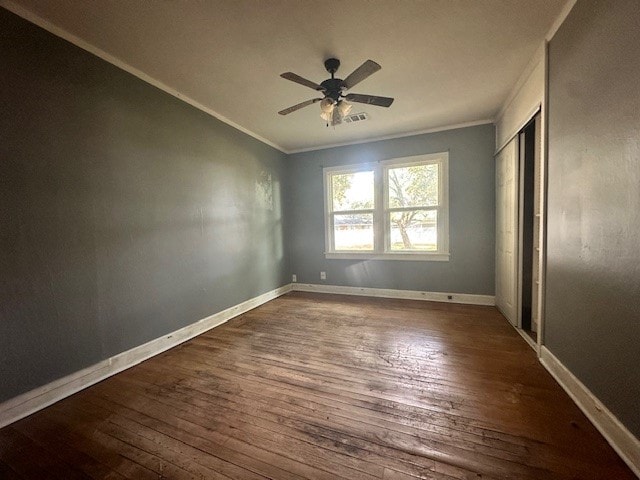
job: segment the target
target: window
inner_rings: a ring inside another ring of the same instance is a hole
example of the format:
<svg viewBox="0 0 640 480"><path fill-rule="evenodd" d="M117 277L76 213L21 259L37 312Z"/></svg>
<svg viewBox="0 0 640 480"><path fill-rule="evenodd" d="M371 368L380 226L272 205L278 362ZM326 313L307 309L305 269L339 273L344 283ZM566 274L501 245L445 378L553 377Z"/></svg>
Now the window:
<svg viewBox="0 0 640 480"><path fill-rule="evenodd" d="M448 153L439 153L384 161L374 165L370 164L324 168L325 202L326 258L370 258L412 260L448 260Z"/></svg>

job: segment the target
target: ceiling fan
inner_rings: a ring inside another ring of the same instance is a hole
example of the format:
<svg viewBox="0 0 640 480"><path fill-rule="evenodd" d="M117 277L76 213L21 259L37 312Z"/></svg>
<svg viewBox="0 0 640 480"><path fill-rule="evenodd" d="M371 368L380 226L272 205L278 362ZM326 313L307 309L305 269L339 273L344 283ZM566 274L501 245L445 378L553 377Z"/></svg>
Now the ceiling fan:
<svg viewBox="0 0 640 480"><path fill-rule="evenodd" d="M380 65L370 59L366 61L343 80L334 76L340 65L340 60L331 57L324 62L326 70L331 74L331 78L317 84L291 72L282 73L281 77L323 93L324 98L314 98L277 112L281 115L286 115L312 104L320 102L321 117L327 122L327 126L340 124L344 116L348 115L353 106L348 102L355 102L384 107L388 107L394 102L393 98L353 93L345 94L345 91L350 89L382 68Z"/></svg>

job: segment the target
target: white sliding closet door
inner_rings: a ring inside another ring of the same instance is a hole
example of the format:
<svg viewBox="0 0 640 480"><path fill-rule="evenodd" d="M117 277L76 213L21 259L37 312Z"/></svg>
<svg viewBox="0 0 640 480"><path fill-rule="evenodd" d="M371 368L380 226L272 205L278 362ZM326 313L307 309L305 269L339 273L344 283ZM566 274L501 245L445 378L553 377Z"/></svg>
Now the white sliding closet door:
<svg viewBox="0 0 640 480"><path fill-rule="evenodd" d="M496 293L495 298L497 307L513 325L517 326L518 316L517 280L518 276L518 254L517 250L518 242L518 165L518 140L517 136L501 150L496 157Z"/></svg>

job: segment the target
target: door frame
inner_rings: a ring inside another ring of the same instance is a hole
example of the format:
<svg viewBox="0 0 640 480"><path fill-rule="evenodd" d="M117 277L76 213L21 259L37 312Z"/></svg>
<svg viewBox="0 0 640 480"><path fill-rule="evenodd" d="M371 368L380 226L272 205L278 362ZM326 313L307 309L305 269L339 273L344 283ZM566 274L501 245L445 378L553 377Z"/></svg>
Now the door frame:
<svg viewBox="0 0 640 480"><path fill-rule="evenodd" d="M515 196L516 206L516 262L515 282L516 300L515 305L516 311L515 318L511 320L501 307L496 300L496 306L539 355L543 341L544 316L545 260L546 238L546 191L547 187L546 170L547 159L546 154L546 111L544 107L546 100L546 86L544 90L545 99L532 110L520 124L520 128L503 146L496 154L496 160L503 150L515 140L517 157L515 162L516 188ZM533 246L538 249L539 272L538 276L537 294L538 299L536 312L532 311L532 321L535 316L537 327L537 342L522 331L522 259L523 229L522 225L523 193L522 163L524 160L521 156L522 146L520 140L520 135L523 129L540 113L540 119L539 156L540 180L538 195L539 229L539 236L538 243ZM496 237L496 257L498 252L498 241ZM545 82L547 77L545 64ZM496 279L500 273L496 270ZM496 289L496 297L498 293Z"/></svg>

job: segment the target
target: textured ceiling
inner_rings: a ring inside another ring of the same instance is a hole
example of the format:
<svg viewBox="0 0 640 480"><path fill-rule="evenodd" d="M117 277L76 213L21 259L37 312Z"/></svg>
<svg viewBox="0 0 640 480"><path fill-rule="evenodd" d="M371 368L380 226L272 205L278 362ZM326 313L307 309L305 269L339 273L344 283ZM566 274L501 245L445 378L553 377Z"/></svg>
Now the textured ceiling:
<svg viewBox="0 0 640 480"><path fill-rule="evenodd" d="M492 120L564 5L566 0L329 0L202 0L198 1L98 0L1 0L2 4L30 19L39 18L72 35L164 85L254 135L288 152L446 127L460 124ZM317 96L315 91L280 78L279 73L291 71L318 83L329 77L322 62L333 55L343 62L337 76L343 78L368 58L378 62L383 69L356 86L352 92L395 97L395 103L388 109L355 103L353 113L366 112L371 118L364 122L327 128L319 116L319 105L313 105L284 117L277 114L278 110Z"/></svg>

